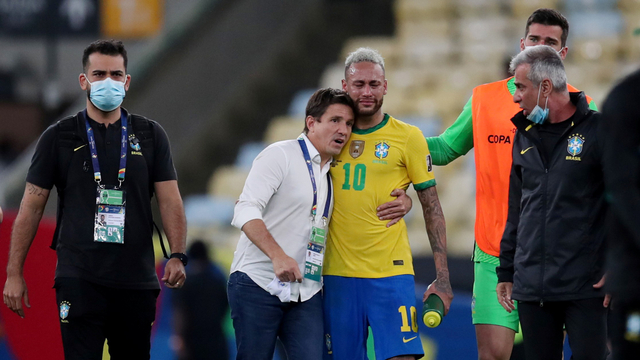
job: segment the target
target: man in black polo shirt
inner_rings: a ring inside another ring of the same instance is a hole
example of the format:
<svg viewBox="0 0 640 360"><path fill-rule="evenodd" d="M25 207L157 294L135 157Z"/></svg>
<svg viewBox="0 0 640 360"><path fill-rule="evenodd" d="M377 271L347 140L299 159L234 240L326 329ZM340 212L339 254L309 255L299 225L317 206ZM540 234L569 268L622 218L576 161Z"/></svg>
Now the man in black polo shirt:
<svg viewBox="0 0 640 360"><path fill-rule="evenodd" d="M30 307L23 269L27 254L34 237L51 189L55 184L58 194L58 221L55 240L58 259L55 282L65 359L101 359L106 338L112 359L149 359L151 325L155 319L156 299L160 289L155 270L152 230L151 196L156 195L168 240L173 253L164 270L163 282L170 288L180 288L185 283L185 257L186 221L167 135L158 123L129 113L120 106L132 77L126 73L127 55L122 42L112 41L95 41L85 49L83 57L83 72L79 77L80 86L87 94L86 109L49 127L40 137L27 177L26 188L12 234L6 282L3 295L5 304L20 316L26 316L21 302Z"/></svg>

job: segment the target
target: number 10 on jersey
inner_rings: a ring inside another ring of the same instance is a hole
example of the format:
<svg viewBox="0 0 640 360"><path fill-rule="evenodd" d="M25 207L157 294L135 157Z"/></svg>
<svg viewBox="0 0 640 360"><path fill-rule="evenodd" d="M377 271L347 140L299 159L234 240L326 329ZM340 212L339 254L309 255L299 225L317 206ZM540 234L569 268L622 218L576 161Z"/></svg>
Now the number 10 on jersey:
<svg viewBox="0 0 640 360"><path fill-rule="evenodd" d="M362 164L355 164L353 172L351 171L352 163L345 163L343 167L345 174L345 180L342 186L342 190L350 190L353 186L353 190L361 191L365 188L366 174L366 165ZM351 182L352 174L353 176L353 182Z"/></svg>

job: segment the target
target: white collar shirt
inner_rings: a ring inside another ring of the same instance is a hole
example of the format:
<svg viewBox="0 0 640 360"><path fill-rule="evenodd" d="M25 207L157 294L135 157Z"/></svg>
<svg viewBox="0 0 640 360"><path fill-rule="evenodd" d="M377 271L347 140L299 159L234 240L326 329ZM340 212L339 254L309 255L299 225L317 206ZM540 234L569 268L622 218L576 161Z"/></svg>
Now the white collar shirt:
<svg viewBox="0 0 640 360"><path fill-rule="evenodd" d="M304 274L306 251L310 236L312 225L311 211L313 202L313 191L309 171L300 146L297 140L287 140L274 143L261 152L254 161L239 199L235 206L232 225L240 229L250 220L259 219L263 220L269 232L286 254L298 262L301 274ZM246 273L255 283L268 292L267 287L275 277L272 261L242 232L234 256L230 272L240 271ZM322 227L322 217L327 199L329 180L327 175L330 168L330 160L320 169L320 155L306 135L302 134L310 156L317 189L317 205L316 226ZM307 301L322 288L322 283L305 278L301 283L291 283L291 301ZM329 218L333 207L332 198L330 202Z"/></svg>

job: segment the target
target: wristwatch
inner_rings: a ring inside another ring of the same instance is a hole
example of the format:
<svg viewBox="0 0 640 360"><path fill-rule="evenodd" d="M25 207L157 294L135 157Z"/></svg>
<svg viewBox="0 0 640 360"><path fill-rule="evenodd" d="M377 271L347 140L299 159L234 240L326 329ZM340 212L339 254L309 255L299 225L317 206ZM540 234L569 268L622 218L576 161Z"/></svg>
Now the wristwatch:
<svg viewBox="0 0 640 360"><path fill-rule="evenodd" d="M187 266L188 260L188 258L186 254L182 253L173 253L170 255L170 259L173 258L177 258L182 262L184 266Z"/></svg>

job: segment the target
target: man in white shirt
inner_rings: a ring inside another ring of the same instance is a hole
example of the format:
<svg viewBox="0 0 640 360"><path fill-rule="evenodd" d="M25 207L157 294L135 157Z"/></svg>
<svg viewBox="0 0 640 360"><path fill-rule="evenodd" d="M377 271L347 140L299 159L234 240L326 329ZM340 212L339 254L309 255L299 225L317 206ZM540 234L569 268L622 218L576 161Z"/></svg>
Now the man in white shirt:
<svg viewBox="0 0 640 360"><path fill-rule="evenodd" d="M272 359L277 337L283 342L289 359L318 360L322 358L324 339L321 291L322 266L325 247L325 236L333 205L332 187L328 173L333 157L338 155L349 138L354 121L354 103L343 90L321 89L312 95L307 105L304 133L297 139L274 143L261 152L255 160L235 209L232 224L243 231L235 253L228 285L228 293L238 352L237 359ZM399 198L376 208L379 219L389 220L388 227L396 223L412 208L410 198L399 188L390 194Z"/></svg>
<svg viewBox="0 0 640 360"><path fill-rule="evenodd" d="M354 103L344 91L326 88L316 91L307 103L304 133L297 139L274 143L261 152L255 160L235 209L232 224L243 231L235 253L228 285L228 291L238 353L237 359L269 359L273 357L276 339L280 338L290 359L321 359L324 333L322 320L321 277L324 248L324 234L332 209L331 181L328 173L333 155L338 155L350 136L354 120Z"/></svg>

